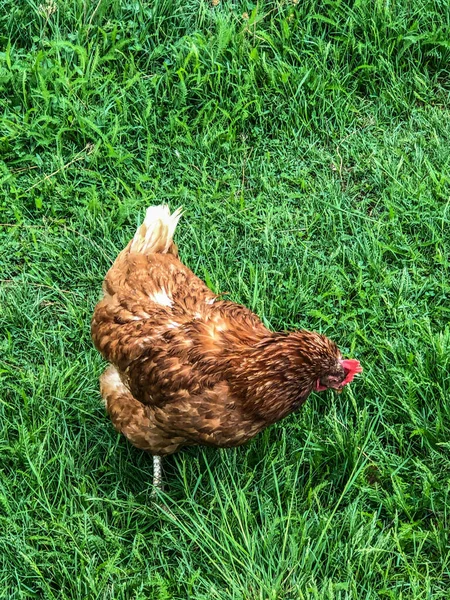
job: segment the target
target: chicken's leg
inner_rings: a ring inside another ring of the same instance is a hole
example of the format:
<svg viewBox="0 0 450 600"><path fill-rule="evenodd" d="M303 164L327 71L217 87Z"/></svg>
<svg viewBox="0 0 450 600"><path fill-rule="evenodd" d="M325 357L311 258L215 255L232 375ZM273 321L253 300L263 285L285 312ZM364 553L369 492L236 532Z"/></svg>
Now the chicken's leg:
<svg viewBox="0 0 450 600"><path fill-rule="evenodd" d="M114 366L109 366L100 378L101 391L107 410L116 429L124 434L136 447L152 452L152 435L153 427L148 407L139 402L134 398L129 390L123 383L117 370ZM152 496L155 496L157 492L162 490L162 456L153 454L153 487Z"/></svg>
<svg viewBox="0 0 450 600"><path fill-rule="evenodd" d="M152 495L155 495L157 491L162 491L162 457L157 455L153 455L153 490Z"/></svg>

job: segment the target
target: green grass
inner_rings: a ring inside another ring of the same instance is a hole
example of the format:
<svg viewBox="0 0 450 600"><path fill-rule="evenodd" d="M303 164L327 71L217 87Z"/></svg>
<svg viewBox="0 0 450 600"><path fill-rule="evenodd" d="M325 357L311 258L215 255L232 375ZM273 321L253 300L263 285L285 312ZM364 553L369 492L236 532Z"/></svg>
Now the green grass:
<svg viewBox="0 0 450 600"><path fill-rule="evenodd" d="M167 600L292 600L447 599L450 587L450 283L448 258L450 254L450 6L447 0L248 2L182 0L56 0L55 11L32 0L0 0L0 379L0 598ZM312 395L303 411L270 428L245 447L233 450L189 449L165 461L166 511L151 501L152 460L117 436L100 406L97 379L104 365L89 341L89 322L107 268L134 231L148 205L164 201L186 207L177 238L184 261L212 287L253 308L272 329L306 327L324 332L364 365L364 375L341 395Z"/></svg>

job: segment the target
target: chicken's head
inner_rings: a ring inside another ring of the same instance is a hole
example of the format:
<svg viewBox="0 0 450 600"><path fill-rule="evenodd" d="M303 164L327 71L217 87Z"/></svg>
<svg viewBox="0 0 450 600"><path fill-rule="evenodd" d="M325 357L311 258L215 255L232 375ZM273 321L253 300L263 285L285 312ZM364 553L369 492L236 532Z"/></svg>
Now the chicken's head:
<svg viewBox="0 0 450 600"><path fill-rule="evenodd" d="M316 380L315 391L323 391L330 388L340 391L342 390L344 386L353 381L355 375L361 373L363 369L358 360L337 358L336 363L330 367L327 371Z"/></svg>
<svg viewBox="0 0 450 600"><path fill-rule="evenodd" d="M300 330L290 334L287 341L292 349L291 357L296 366L297 378L302 389L308 388L308 392L313 391L319 392L329 389L342 390L344 386L352 382L356 374L360 374L363 370L358 360L350 359L343 359L341 352L333 341L321 334L304 330Z"/></svg>

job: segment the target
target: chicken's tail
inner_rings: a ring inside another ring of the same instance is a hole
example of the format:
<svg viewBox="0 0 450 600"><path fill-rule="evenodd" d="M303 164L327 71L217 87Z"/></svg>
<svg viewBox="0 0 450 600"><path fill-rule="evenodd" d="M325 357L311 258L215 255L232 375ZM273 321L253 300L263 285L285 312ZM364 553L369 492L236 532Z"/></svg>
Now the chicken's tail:
<svg viewBox="0 0 450 600"><path fill-rule="evenodd" d="M171 214L168 206L164 204L157 206L152 206L148 208L143 222L137 230L131 243L130 251L134 252L138 252L146 254L153 253L167 253L172 246L175 229L182 212L180 207Z"/></svg>

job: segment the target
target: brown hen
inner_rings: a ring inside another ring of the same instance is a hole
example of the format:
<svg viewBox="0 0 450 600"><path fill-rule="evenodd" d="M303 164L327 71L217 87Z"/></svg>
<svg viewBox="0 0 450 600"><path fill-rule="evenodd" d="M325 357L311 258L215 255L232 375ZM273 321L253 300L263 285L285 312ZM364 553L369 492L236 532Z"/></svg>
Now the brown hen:
<svg viewBox="0 0 450 600"><path fill-rule="evenodd" d="M119 255L105 277L103 287L104 297L95 308L91 328L94 344L110 365L100 378L100 390L110 417L116 429L138 448L149 451L154 457L154 485L159 487L161 479L161 456L176 452L181 446L197 444L221 447L242 445L264 428L298 409L312 392L333 388L340 390L362 370L357 360L343 360L338 347L323 335L306 331L275 333L268 330L256 315L243 306L219 298L179 260L173 236L181 211L170 212L166 205L148 208L144 221L129 244Z"/></svg>

